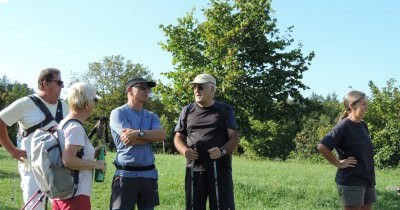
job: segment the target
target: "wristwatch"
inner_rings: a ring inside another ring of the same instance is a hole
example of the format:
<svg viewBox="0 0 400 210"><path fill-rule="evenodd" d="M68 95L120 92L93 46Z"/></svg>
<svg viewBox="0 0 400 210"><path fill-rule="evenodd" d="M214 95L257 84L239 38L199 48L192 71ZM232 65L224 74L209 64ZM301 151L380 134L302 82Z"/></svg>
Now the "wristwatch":
<svg viewBox="0 0 400 210"><path fill-rule="evenodd" d="M139 136L140 137L144 137L145 136L145 132L141 129L139 129L138 137Z"/></svg>
<svg viewBox="0 0 400 210"><path fill-rule="evenodd" d="M221 156L221 157L226 155L227 153L226 149L220 148Z"/></svg>

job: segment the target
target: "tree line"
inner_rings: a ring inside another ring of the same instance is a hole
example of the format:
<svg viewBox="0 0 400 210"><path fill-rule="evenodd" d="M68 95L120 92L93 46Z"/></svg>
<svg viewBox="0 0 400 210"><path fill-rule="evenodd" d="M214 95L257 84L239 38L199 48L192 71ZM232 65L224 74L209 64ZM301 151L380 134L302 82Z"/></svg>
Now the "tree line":
<svg viewBox="0 0 400 210"><path fill-rule="evenodd" d="M324 97L315 94L305 98L300 92L310 88L302 82L303 74L310 67L315 52L303 53L301 44L294 45L294 40L290 35L294 27L290 27L282 34L276 25L277 20L273 16L269 0L219 1L211 0L208 8L203 9L204 19L201 23L194 16L194 10L179 19L175 25L160 25L160 29L165 33L166 41L160 43L161 48L172 54L174 68L162 73L166 80L158 80L157 85L153 90L152 100L145 107L159 115L167 134L167 139L163 145L155 145L156 150L171 153L175 152L172 142L174 127L183 106L194 101L193 93L189 83L198 73L209 73L217 79L216 100L228 103L234 107L241 136L241 143L237 154L255 158L264 158L284 160L291 158L313 160L322 160L315 150L315 146L322 138L337 122L342 110L341 100L333 93ZM389 79L386 87L379 89L371 80L369 84L372 94L369 98L369 107L365 119L368 124L375 148L375 159L378 167L397 166L399 162L400 132L400 100L396 79ZM89 64L89 69L82 74L75 73L71 82L85 81L95 86L101 99L92 116L108 116L111 110L127 102L124 90L124 85L128 79L138 76L153 80L152 72L144 65L127 60L121 55L110 55ZM93 119L87 126L89 130L95 123ZM2 106L10 101L0 102Z"/></svg>

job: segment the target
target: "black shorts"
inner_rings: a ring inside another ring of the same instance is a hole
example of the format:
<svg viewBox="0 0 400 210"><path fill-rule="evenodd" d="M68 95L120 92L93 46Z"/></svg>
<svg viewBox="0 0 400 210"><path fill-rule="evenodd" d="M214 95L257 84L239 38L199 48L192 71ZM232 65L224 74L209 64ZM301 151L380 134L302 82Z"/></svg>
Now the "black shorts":
<svg viewBox="0 0 400 210"><path fill-rule="evenodd" d="M219 202L219 209L228 209L233 210L235 209L233 184L232 173L231 169L221 167L217 169L217 184L215 181L214 176L214 172L210 171L194 172L193 183L192 182L191 169L186 167L185 185L186 205L186 209L192 209L192 202L194 209L206 209L207 196L209 200L209 206L211 210L217 209L217 198ZM218 187L218 197L216 191L216 187ZM191 189L193 184L193 196Z"/></svg>
<svg viewBox="0 0 400 210"><path fill-rule="evenodd" d="M159 200L157 179L143 178L132 178L128 177L114 176L112 184L112 192L110 202L110 209L113 210L119 209L122 210L126 210L135 209L135 205L137 204L138 208L151 208L155 206L159 205Z"/></svg>

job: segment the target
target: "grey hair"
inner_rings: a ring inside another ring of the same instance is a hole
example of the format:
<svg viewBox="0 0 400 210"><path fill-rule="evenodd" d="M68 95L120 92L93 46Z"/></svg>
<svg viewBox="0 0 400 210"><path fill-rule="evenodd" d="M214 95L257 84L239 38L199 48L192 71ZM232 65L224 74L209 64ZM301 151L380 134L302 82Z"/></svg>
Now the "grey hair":
<svg viewBox="0 0 400 210"><path fill-rule="evenodd" d="M217 88L216 85L210 82L207 83L209 87L213 87L213 90L215 91L213 91L215 95L216 91Z"/></svg>
<svg viewBox="0 0 400 210"><path fill-rule="evenodd" d="M59 70L55 68L46 68L41 71L39 76L38 77L38 88L39 90L43 90L43 83L44 81L48 81L54 79L55 75L59 75L61 74L60 70Z"/></svg>

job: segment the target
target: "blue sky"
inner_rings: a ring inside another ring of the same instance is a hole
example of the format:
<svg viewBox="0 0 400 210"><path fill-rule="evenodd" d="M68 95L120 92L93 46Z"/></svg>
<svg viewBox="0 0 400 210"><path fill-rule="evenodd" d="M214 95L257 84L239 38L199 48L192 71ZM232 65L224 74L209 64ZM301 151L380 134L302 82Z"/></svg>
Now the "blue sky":
<svg viewBox="0 0 400 210"><path fill-rule="evenodd" d="M121 55L135 63L140 63L149 68L156 79L163 79L159 73L172 70L171 55L161 49L157 43L166 39L159 27L160 24L176 24L177 18L182 17L195 6L198 18L202 16L200 9L208 5L206 0L156 0L137 1L129 0L109 1L87 0L83 1L73 0L66 1L40 0L33 1L9 0L0 0L0 76L5 75L11 80L26 83L35 90L37 76L41 69L48 67L55 67L61 69L63 80L68 82L71 72L85 72L88 68L88 63L99 61L105 56ZM391 0L374 1L370 0L305 0L301 1L289 0L276 0L272 2L273 14L277 18L279 27L282 33L290 26L294 25L294 30L291 34L296 44L302 42L304 54L314 51L316 55L309 69L304 75L303 82L311 88L303 94L307 96L313 92L325 96L329 93L335 92L340 98L350 90L349 86L369 94L368 81L372 80L381 89L390 78L400 79L400 64L399 60L400 14L395 10L400 8L400 2Z"/></svg>

